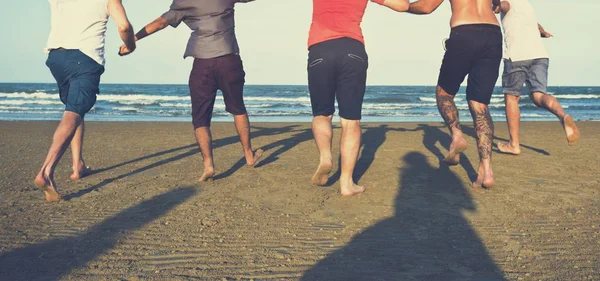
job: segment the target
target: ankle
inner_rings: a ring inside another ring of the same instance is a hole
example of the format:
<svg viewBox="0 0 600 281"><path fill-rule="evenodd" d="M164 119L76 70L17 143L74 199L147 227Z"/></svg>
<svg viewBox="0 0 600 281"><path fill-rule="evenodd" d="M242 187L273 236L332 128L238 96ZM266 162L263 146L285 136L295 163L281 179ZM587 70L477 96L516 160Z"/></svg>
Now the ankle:
<svg viewBox="0 0 600 281"><path fill-rule="evenodd" d="M204 169L207 170L214 170L214 163L211 161L207 162L204 162Z"/></svg>
<svg viewBox="0 0 600 281"><path fill-rule="evenodd" d="M344 175L340 176L340 184L342 187L351 186L355 183L354 182L352 178L353 177L343 176Z"/></svg>
<svg viewBox="0 0 600 281"><path fill-rule="evenodd" d="M73 169L74 171L78 171L83 169L87 166L85 166L85 162L82 160L78 161L75 161L73 164Z"/></svg>
<svg viewBox="0 0 600 281"><path fill-rule="evenodd" d="M457 129L453 129L451 133L452 135L452 140L455 141L464 139L464 135L462 131L463 130Z"/></svg>
<svg viewBox="0 0 600 281"><path fill-rule="evenodd" d="M329 154L329 156L321 156L320 159L320 164L332 164L332 158Z"/></svg>

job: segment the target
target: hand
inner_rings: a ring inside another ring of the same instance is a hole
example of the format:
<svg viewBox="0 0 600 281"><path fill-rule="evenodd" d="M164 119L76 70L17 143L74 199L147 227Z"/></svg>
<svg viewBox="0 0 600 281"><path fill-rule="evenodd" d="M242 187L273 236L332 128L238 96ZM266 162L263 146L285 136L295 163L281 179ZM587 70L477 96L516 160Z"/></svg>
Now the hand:
<svg viewBox="0 0 600 281"><path fill-rule="evenodd" d="M545 31L544 31L542 32L541 33L541 37L544 38L550 38L554 36L550 33Z"/></svg>
<svg viewBox="0 0 600 281"><path fill-rule="evenodd" d="M121 56L125 56L130 54L136 49L130 50L124 43L120 48L118 53L120 57Z"/></svg>
<svg viewBox="0 0 600 281"><path fill-rule="evenodd" d="M501 8L499 4L498 6L493 7L493 11L495 14L499 14L501 12Z"/></svg>

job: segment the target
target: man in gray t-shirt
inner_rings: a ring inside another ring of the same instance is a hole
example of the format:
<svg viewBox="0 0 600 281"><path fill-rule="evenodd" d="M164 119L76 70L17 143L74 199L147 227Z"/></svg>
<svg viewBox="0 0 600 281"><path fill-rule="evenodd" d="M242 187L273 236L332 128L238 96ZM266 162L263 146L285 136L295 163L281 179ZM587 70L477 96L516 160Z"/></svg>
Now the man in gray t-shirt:
<svg viewBox="0 0 600 281"><path fill-rule="evenodd" d="M190 57L194 58L193 68L190 75L189 84L192 106L192 115L196 138L201 150L204 161L204 171L199 181L203 182L214 177L215 171L212 150L212 138L210 130L210 125L217 89L222 91L226 107L226 111L234 115L234 122L244 150L247 164L253 166L263 154L262 150L253 151L250 138L250 125L243 99L243 89L245 81L245 74L239 52L239 48L235 34L234 7L237 2L250 2L255 0L174 0L169 10L161 16L146 26L136 34L136 42L168 26L177 27L182 21L193 31L187 44L184 58ZM120 56L129 54L126 47L122 46L119 52Z"/></svg>

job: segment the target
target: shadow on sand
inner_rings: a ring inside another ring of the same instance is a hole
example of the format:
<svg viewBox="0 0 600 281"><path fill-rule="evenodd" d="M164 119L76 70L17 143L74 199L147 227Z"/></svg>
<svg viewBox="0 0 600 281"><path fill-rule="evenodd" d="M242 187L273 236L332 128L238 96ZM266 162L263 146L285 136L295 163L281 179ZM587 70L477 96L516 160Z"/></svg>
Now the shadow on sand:
<svg viewBox="0 0 600 281"><path fill-rule="evenodd" d="M370 127L368 126L363 129L360 154L353 173L354 182L358 184L360 180L365 174L374 162L377 150L384 144L387 137L387 133L391 131L403 132L408 130L401 128L390 128L387 124L383 124L376 127ZM331 186L339 180L341 172L341 158L338 157L338 168L333 175L330 176L326 185L327 186Z"/></svg>
<svg viewBox="0 0 600 281"><path fill-rule="evenodd" d="M93 174L104 172L141 161L165 155L183 150L190 149L182 153L156 162L134 170L105 180L97 184L70 194L63 196L63 200L69 200L80 197L93 191L101 188L115 181L170 163L198 154L200 151L196 143L191 144L158 152L127 161L104 168L93 171ZM298 125L292 125L279 128L269 128L256 126L251 127L256 131L252 132L253 137L257 137L282 134L286 133L293 132ZM239 142L239 137L236 135L213 141L213 149L233 144ZM217 175L215 179L225 178L231 175L244 166L245 161L243 158L225 172Z"/></svg>
<svg viewBox="0 0 600 281"><path fill-rule="evenodd" d="M400 189L395 202L396 210L394 216L378 223L359 234L346 246L332 253L304 274L302 280L483 280L504 280L504 276L487 251L484 245L463 214L464 211L475 212L477 208L469 192L470 188L466 188L458 177L445 166L437 169L430 165L423 154L411 151L404 159L404 167L400 171Z"/></svg>
<svg viewBox="0 0 600 281"><path fill-rule="evenodd" d="M161 194L123 211L95 226L79 236L55 239L19 248L0 256L0 279L5 280L58 280L72 270L82 267L104 253L115 247L119 239L161 217L166 213L184 202L196 193L196 188L186 187Z"/></svg>

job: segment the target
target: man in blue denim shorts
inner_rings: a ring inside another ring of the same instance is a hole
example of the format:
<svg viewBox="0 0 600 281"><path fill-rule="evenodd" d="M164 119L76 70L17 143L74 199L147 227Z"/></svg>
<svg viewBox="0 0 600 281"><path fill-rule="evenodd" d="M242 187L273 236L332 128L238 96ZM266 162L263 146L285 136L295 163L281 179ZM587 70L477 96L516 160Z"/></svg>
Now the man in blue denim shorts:
<svg viewBox="0 0 600 281"><path fill-rule="evenodd" d="M558 117L565 131L569 145L574 145L580 135L579 131L572 117L566 114L557 99L547 93L549 59L541 38L549 38L553 36L544 30L542 26L538 24L533 6L526 0L503 0L496 8L496 12L501 14L505 37L503 85L503 91L505 95L506 110L510 139L509 143L498 143L498 149L503 152L516 155L520 154L519 133L520 112L519 107L519 101L523 85L526 84L529 89L529 95L534 104L551 112Z"/></svg>
<svg viewBox="0 0 600 281"><path fill-rule="evenodd" d="M83 160L82 151L84 132L84 116L94 106L99 89L100 78L104 71L104 52L106 25L110 16L115 21L122 39L131 52L135 49L134 35L123 6L120 0L49 0L51 11L51 30L46 49L48 56L46 63L57 82L61 100L65 105L65 111L61 121L53 136L53 141L45 161L34 181L35 185L43 191L47 201L59 201L61 198L53 179L55 167L69 145L71 146L73 161L73 169L72 180L80 179L90 173Z"/></svg>

